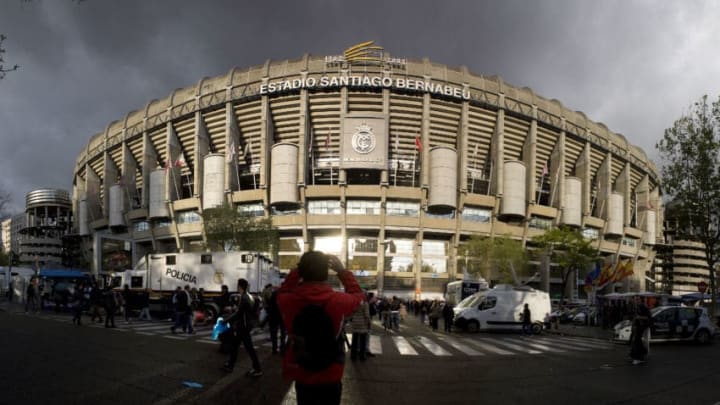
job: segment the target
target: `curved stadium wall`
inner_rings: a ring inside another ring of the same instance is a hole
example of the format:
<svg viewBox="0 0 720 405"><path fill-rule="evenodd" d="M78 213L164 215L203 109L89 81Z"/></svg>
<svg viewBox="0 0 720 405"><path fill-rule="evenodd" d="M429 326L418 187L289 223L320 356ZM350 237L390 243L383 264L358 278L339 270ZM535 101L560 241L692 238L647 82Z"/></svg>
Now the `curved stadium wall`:
<svg viewBox="0 0 720 405"><path fill-rule="evenodd" d="M557 224L579 227L606 255L637 259L634 276L624 287L639 286L641 277L654 258L652 245L661 241L662 211L657 170L643 151L580 112L567 109L560 102L539 97L530 89L510 86L497 77L486 77L426 60L359 66L333 62L332 58L306 56L298 60L274 61L246 69L233 69L225 75L202 80L132 112L93 137L75 161L73 200L76 232L94 239L99 256L103 238L131 241L133 262L146 253L203 250L201 211L226 201L253 215L270 216L282 235L278 264L282 270L293 267L304 250L316 249L339 255L357 275L364 286L390 293L430 296L441 292L445 283L461 277L466 266L472 269L473 263L460 256L460 246L473 235L508 235L525 243L532 237ZM94 271L107 270L101 257L94 258Z"/></svg>

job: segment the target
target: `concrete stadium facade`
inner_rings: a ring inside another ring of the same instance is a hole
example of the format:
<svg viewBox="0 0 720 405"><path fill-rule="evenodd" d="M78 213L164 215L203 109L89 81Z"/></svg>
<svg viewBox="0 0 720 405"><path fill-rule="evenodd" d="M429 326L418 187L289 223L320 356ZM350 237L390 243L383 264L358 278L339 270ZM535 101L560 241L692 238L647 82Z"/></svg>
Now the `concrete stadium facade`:
<svg viewBox="0 0 720 405"><path fill-rule="evenodd" d="M602 124L526 88L511 87L499 77L486 77L425 60L413 61L383 55L356 59L346 55L318 57L306 55L298 60L275 61L202 80L132 112L91 138L76 160L73 195L76 232L91 239L94 247L93 271L109 270L102 255L122 249L134 261L149 252L201 251L204 245L200 212L227 202L252 215L270 216L281 233L279 268L292 268L303 251L314 249L339 255L367 287L399 294L439 295L447 281L461 278L467 262L458 249L472 235L508 235L525 243L551 226L567 225L581 228L608 257L636 260L634 276L622 282L625 289L641 289L643 275L654 259L653 245L662 239L662 206L657 169L644 152ZM123 242L108 249L102 244L112 240Z"/></svg>

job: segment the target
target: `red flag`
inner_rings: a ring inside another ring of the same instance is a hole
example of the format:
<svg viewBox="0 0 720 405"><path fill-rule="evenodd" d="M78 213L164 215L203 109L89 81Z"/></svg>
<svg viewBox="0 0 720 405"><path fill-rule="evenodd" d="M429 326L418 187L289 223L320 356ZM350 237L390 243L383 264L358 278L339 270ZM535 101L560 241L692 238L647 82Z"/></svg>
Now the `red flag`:
<svg viewBox="0 0 720 405"><path fill-rule="evenodd" d="M415 144L418 151L422 152L423 146L422 144L419 136L416 136L415 139Z"/></svg>
<svg viewBox="0 0 720 405"><path fill-rule="evenodd" d="M547 161L545 161L543 169L542 176L544 176L548 175L549 172L548 167Z"/></svg>
<svg viewBox="0 0 720 405"><path fill-rule="evenodd" d="M325 142L325 147L328 148L329 148L330 144L330 129L328 129L328 131Z"/></svg>

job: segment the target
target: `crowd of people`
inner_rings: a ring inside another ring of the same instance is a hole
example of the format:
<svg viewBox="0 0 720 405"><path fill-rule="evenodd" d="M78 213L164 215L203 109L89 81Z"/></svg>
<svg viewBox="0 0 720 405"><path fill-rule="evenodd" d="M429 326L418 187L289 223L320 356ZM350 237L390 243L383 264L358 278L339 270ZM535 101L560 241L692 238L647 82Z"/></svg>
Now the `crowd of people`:
<svg viewBox="0 0 720 405"><path fill-rule="evenodd" d="M220 351L227 355L227 360L221 367L226 373L232 373L238 360L240 344L248 356L252 367L246 373L247 377L257 378L263 375L262 365L253 345L251 335L266 330L269 336L273 353L283 356L283 374L294 382L298 404L316 403L339 404L341 396L345 357L349 351L351 361L364 361L373 356L370 343L373 321L376 317L386 331L398 331L410 313L437 332L443 319L445 332L452 331L453 307L440 300L401 300L398 296L380 297L361 289L351 272L346 270L338 258L313 251L303 255L296 269L292 270L281 285L266 285L262 293L256 296L250 294L248 280L238 279L235 292L231 294L229 286L222 286L220 294L208 301L203 290L192 288L188 285L176 288L171 297L171 333L195 334L195 323L201 321L204 306L213 300L227 329L220 337ZM83 325L83 316L90 316L88 322L104 323L107 328L116 328L116 315L122 316L127 324L137 320L153 321L150 311L150 290L131 290L127 284L120 289L101 286L93 280L79 280L70 291L66 301L73 316L73 325ZM36 281L27 287L26 311L39 311L41 294ZM334 272L344 287L344 292L335 291L328 282L329 271Z"/></svg>

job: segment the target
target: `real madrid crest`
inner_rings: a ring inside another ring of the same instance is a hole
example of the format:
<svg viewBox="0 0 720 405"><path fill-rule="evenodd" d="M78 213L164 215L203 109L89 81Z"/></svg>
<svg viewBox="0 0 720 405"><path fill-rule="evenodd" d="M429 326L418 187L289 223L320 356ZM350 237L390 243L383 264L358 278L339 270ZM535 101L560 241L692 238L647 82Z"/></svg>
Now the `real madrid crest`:
<svg viewBox="0 0 720 405"><path fill-rule="evenodd" d="M352 137L352 147L355 152L362 154L367 154L371 152L375 149L376 143L376 138L371 127L365 123L364 123L356 128L357 130Z"/></svg>

